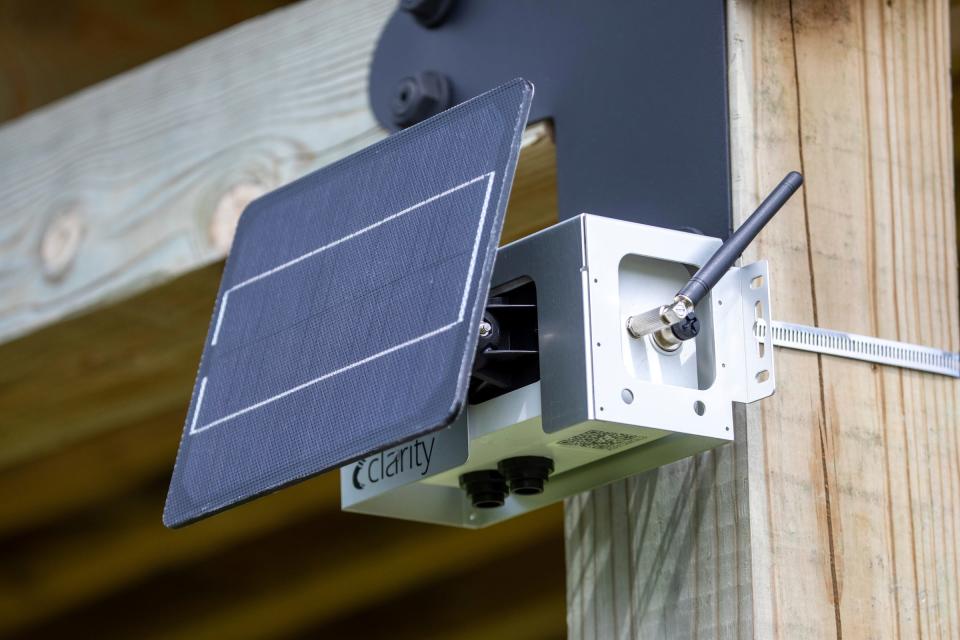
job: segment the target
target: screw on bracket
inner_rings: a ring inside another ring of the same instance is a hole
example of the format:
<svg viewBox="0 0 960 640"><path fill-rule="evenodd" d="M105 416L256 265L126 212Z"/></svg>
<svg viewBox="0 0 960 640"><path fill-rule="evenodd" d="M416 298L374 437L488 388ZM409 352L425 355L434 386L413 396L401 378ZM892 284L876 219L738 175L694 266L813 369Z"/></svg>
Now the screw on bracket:
<svg viewBox="0 0 960 640"><path fill-rule="evenodd" d="M421 26L428 28L433 28L439 26L446 18L453 5L453 0L401 0L399 6L400 9L411 14Z"/></svg>
<svg viewBox="0 0 960 640"><path fill-rule="evenodd" d="M450 85L448 79L441 73L426 70L411 77L404 77L397 85L394 98L391 104L392 115L395 123L399 126L404 127L410 126L439 113L450 106Z"/></svg>

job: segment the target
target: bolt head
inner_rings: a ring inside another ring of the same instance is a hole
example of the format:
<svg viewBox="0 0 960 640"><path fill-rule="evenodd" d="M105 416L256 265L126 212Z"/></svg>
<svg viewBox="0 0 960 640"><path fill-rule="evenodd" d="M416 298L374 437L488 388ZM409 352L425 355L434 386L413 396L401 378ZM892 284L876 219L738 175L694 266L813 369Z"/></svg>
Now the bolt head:
<svg viewBox="0 0 960 640"><path fill-rule="evenodd" d="M453 0L400 0L399 9L411 14L421 26L428 28L433 28L439 26L446 18L453 5Z"/></svg>
<svg viewBox="0 0 960 640"><path fill-rule="evenodd" d="M396 88L391 106L394 121L398 126L405 127L410 126L439 113L451 105L449 80L441 73L430 71L426 71L401 79Z"/></svg>

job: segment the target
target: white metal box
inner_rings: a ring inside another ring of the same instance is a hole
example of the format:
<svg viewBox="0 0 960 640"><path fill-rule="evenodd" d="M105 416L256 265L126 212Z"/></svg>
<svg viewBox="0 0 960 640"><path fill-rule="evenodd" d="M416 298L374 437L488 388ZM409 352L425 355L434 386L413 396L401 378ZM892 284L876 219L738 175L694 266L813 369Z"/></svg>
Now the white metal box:
<svg viewBox="0 0 960 640"><path fill-rule="evenodd" d="M699 335L670 353L648 339L632 339L625 329L628 316L667 301L720 246L719 239L596 216L583 214L499 249L491 296L531 282L535 286L540 380L485 402L468 405L452 425L433 434L394 447L340 469L342 505L345 510L464 527L482 527L546 505L563 498L715 447L733 439L733 402L752 402L774 393L773 353L756 337L755 323L770 320L768 277L765 261L731 269L695 310L702 326ZM458 481L465 472L496 468L499 461L518 456L541 456L553 460L553 472L540 495L509 495L502 507L483 509L474 507Z"/></svg>

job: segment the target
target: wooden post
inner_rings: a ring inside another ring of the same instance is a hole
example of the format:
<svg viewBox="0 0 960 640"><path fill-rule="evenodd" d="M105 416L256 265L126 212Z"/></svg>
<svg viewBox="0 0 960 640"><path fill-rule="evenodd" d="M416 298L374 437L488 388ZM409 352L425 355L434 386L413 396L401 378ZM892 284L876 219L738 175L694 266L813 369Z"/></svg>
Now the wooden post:
<svg viewBox="0 0 960 640"><path fill-rule="evenodd" d="M736 444L569 500L566 511L568 623L571 638L723 637L960 637L960 434L960 384L952 379L811 354L777 350L777 395L739 413ZM728 28L734 208L742 216L790 168L805 173L806 186L745 256L771 261L774 318L956 350L960 347L950 99L948 3L898 0L728 0Z"/></svg>

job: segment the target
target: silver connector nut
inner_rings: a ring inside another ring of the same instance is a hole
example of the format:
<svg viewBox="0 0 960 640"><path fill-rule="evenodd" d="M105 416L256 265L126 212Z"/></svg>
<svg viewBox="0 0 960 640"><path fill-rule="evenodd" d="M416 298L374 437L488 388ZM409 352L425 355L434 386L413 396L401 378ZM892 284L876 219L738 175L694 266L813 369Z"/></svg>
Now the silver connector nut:
<svg viewBox="0 0 960 640"><path fill-rule="evenodd" d="M639 339L647 335L671 326L681 321L693 311L693 303L685 296L677 295L671 304L652 309L643 313L631 316L627 320L627 329L632 338Z"/></svg>

